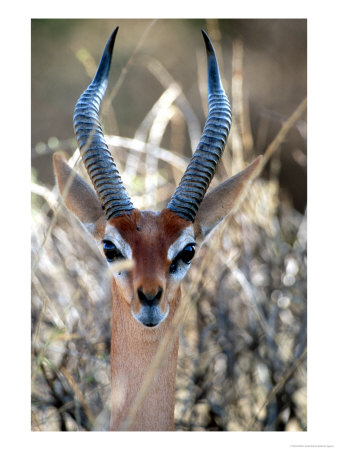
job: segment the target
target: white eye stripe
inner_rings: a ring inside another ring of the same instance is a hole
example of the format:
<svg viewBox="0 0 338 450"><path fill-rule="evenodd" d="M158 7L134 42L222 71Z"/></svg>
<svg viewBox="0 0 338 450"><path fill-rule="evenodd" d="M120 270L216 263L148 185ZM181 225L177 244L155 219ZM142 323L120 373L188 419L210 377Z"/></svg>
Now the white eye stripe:
<svg viewBox="0 0 338 450"><path fill-rule="evenodd" d="M178 239L169 247L168 252L168 259L173 260L188 244L192 244L195 242L194 235L193 227L189 225L189 227L185 229ZM106 230L105 239L110 240L118 249L122 253L124 257L128 259L132 259L132 251L130 246L122 237L115 227L108 225Z"/></svg>
<svg viewBox="0 0 338 450"><path fill-rule="evenodd" d="M193 227L189 225L189 227L185 229L178 239L169 247L168 252L168 259L171 261L176 257L178 253L184 249L188 244L192 244L195 242L194 235Z"/></svg>
<svg viewBox="0 0 338 450"><path fill-rule="evenodd" d="M115 245L125 258L130 259L132 259L132 251L130 246L122 237L115 227L109 225L106 230L105 239L109 240Z"/></svg>

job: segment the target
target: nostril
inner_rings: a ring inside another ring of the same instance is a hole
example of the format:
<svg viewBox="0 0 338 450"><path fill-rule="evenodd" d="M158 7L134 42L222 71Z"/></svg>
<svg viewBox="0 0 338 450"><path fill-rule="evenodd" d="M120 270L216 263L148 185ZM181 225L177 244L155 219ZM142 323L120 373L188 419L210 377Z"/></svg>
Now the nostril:
<svg viewBox="0 0 338 450"><path fill-rule="evenodd" d="M141 304L150 306L157 305L159 302L161 298L163 290L160 286L156 293L150 292L144 292L142 287L141 287L137 289L138 296L141 303Z"/></svg>
<svg viewBox="0 0 338 450"><path fill-rule="evenodd" d="M142 304L146 304L147 302L147 298L145 294L144 293L142 288L138 288L137 291L139 299Z"/></svg>
<svg viewBox="0 0 338 450"><path fill-rule="evenodd" d="M160 300L162 295L162 291L163 291L161 287L159 287L157 293L154 298L154 300L158 303Z"/></svg>

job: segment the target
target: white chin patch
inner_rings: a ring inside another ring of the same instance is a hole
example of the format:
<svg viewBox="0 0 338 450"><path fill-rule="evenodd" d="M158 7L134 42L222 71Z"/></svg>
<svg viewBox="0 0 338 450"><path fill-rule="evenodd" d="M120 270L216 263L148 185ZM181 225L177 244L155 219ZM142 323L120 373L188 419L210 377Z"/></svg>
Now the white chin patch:
<svg viewBox="0 0 338 450"><path fill-rule="evenodd" d="M149 327L154 327L161 323L168 315L169 311L169 308L167 308L166 312L162 313L161 309L157 306L141 306L141 309L139 314L135 314L132 308L132 314L135 319L144 326Z"/></svg>

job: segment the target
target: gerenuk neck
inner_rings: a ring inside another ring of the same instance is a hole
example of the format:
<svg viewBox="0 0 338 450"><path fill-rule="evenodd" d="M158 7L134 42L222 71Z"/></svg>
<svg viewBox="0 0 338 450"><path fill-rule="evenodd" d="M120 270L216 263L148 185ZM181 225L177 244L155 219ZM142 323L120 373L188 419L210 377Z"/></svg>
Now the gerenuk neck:
<svg viewBox="0 0 338 450"><path fill-rule="evenodd" d="M136 397L139 392L148 369L158 349L159 343L166 332L176 309L181 293L177 291L175 300L171 302L169 315L163 323L153 328L147 328L138 323L131 315L130 306L121 294L113 281L112 285L113 303L112 335L111 346L111 382L112 394L110 430L119 430L123 426L134 403ZM178 347L178 335L171 342L163 362L156 372L150 388L137 411L133 422L128 429L132 431L169 431L174 429L175 384Z"/></svg>

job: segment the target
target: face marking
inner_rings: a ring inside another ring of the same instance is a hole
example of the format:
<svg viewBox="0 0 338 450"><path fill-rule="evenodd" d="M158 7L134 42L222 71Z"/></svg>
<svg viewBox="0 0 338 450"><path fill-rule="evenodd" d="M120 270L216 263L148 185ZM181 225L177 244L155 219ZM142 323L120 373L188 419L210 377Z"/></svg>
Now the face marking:
<svg viewBox="0 0 338 450"><path fill-rule="evenodd" d="M186 245L191 244L195 244L194 233L193 227L189 225L183 232L177 240L169 247L168 252L168 260L172 260L176 257L179 252L183 250Z"/></svg>
<svg viewBox="0 0 338 450"><path fill-rule="evenodd" d="M122 237L115 227L109 224L108 223L106 230L105 238L106 240L110 240L118 249L126 259L132 259L132 251L130 246Z"/></svg>
<svg viewBox="0 0 338 450"><path fill-rule="evenodd" d="M188 244L195 245L194 230L192 224L166 209L160 212L134 210L130 213L115 217L108 221L104 235L104 240L109 240L121 253L123 257L133 260L133 269L113 275L114 280L130 307L131 316L145 327L155 327L164 321L169 314L177 307L176 300L168 301L175 297L180 287L178 282L182 279L189 267L189 263L184 263L184 257L177 264L177 270L173 275L170 270L173 260Z"/></svg>

